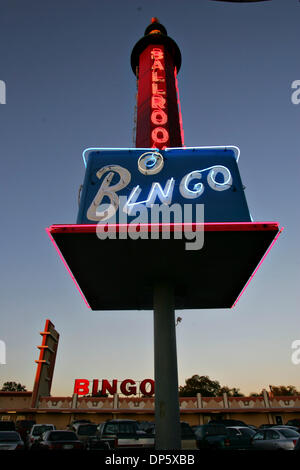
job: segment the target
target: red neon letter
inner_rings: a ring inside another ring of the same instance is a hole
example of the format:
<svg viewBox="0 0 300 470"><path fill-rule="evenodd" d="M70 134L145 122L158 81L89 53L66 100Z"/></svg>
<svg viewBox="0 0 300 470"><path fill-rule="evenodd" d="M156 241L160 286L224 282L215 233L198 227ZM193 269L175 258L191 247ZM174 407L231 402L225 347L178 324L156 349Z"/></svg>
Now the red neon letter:
<svg viewBox="0 0 300 470"><path fill-rule="evenodd" d="M145 396L152 396L154 393L155 385L154 380L150 379L145 379L141 382L140 387L140 392ZM151 386L150 391L148 391L146 390L146 386L147 384L151 384L149 385Z"/></svg>
<svg viewBox="0 0 300 470"><path fill-rule="evenodd" d="M151 115L151 120L153 124L158 125L162 125L166 124L168 120L168 116L167 115L164 111L159 109L154 109Z"/></svg>
<svg viewBox="0 0 300 470"><path fill-rule="evenodd" d="M97 395L98 391L98 386L99 380L95 379L94 378L92 385L92 396L93 396Z"/></svg>
<svg viewBox="0 0 300 470"><path fill-rule="evenodd" d="M121 393L127 396L132 395L130 394L136 395L136 388L135 384L137 383L131 379L125 379L121 384L120 389ZM128 387L127 388L127 384L131 384L133 386Z"/></svg>
<svg viewBox="0 0 300 470"><path fill-rule="evenodd" d="M152 70L158 69L160 70L164 70L163 64L162 64L160 60L156 59L153 64L152 66Z"/></svg>
<svg viewBox="0 0 300 470"><path fill-rule="evenodd" d="M108 380L104 379L102 381L102 389L101 393L103 396L107 392L112 395L113 395L117 393L117 380L113 378L112 385L110 384Z"/></svg>
<svg viewBox="0 0 300 470"><path fill-rule="evenodd" d="M74 394L83 395L90 393L89 392L89 380L83 379L77 379L75 380L74 389Z"/></svg>
<svg viewBox="0 0 300 470"><path fill-rule="evenodd" d="M158 77L158 71L154 71L153 69L152 74L152 82L165 81L164 76L163 72L160 77L159 75Z"/></svg>
<svg viewBox="0 0 300 470"><path fill-rule="evenodd" d="M164 98L160 95L154 95L153 97L152 95L151 104L152 108L165 109L165 107L166 99Z"/></svg>
<svg viewBox="0 0 300 470"><path fill-rule="evenodd" d="M152 94L155 95L161 94L165 94L165 91L162 89L158 89L158 87L157 83L152 83Z"/></svg>
<svg viewBox="0 0 300 470"><path fill-rule="evenodd" d="M158 48L153 48L151 51L151 58L154 59L163 59L164 56L163 53L162 49Z"/></svg>
<svg viewBox="0 0 300 470"><path fill-rule="evenodd" d="M151 136L154 142L159 143L165 143L167 142L169 138L169 134L167 130L161 127L156 127L158 128L153 129Z"/></svg>

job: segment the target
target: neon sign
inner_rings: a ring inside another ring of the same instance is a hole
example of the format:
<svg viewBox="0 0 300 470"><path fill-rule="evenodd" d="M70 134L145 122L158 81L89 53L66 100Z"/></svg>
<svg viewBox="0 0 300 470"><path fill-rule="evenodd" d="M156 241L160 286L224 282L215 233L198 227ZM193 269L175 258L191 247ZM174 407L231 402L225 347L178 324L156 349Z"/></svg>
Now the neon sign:
<svg viewBox="0 0 300 470"><path fill-rule="evenodd" d="M152 69L152 83L151 90L152 88L151 107L152 110L151 115L151 122L154 127L151 132L152 148L158 148L165 149L169 141L169 132L167 127L168 123L168 117L166 105L167 103L165 98L166 94L166 81L164 57L164 52L162 47L156 47L151 50L151 58L153 61L151 69Z"/></svg>
<svg viewBox="0 0 300 470"><path fill-rule="evenodd" d="M81 195L77 223L124 223L133 222L133 218L136 211L148 218L155 205L169 208L178 203L183 209L185 204L193 206L191 217L186 222L201 222L195 220L195 209L197 205L205 204L205 222L220 222L251 221L242 183L239 173L237 162L239 155L239 151L235 146L219 147L168 148L164 150L150 148L130 149L105 149L89 148L84 152L83 157L87 167L85 178Z"/></svg>
<svg viewBox="0 0 300 470"><path fill-rule="evenodd" d="M124 188L131 182L131 173L124 167L117 165L107 165L98 170L96 175L99 180L107 173L102 182L98 190L87 211L87 218L92 221L105 221L113 217L119 208L119 198L116 192ZM232 184L232 176L230 170L226 167L222 165L214 165L210 167L190 172L182 177L181 181L178 186L180 194L187 199L193 199L201 196L205 189L204 183L202 181L202 173L208 172L206 180L209 187L215 191L224 191L229 189ZM158 199L162 204L171 205L174 189L177 181L172 176L166 183L164 187L158 182L153 182L147 198L139 201L138 199L142 191L141 185L136 185L132 190L123 208L123 212L130 214L135 207L142 206L151 207ZM106 196L110 202L109 207L99 212L98 208ZM111 186L111 182L116 174L119 177L119 181ZM151 165L155 165L154 159L156 153L153 153L153 157L149 157ZM201 182L190 184L194 180L201 180Z"/></svg>
<svg viewBox="0 0 300 470"><path fill-rule="evenodd" d="M107 165L98 170L96 174L98 179L108 173L104 178L97 193L87 211L87 219L95 221L102 221L109 220L117 211L119 207L119 198L116 192L126 187L131 180L131 173L125 168L118 165ZM232 177L229 169L222 165L213 165L213 166L199 170L192 171L183 177L179 185L179 191L182 196L188 199L193 199L201 196L204 191L204 183L196 183L191 189L189 185L192 180L202 179L202 173L208 172L207 178L207 182L211 189L215 191L224 191L230 188L232 184ZM131 192L125 205L122 210L129 215L134 207L144 205L150 208L158 198L162 204L170 205L172 202L172 197L176 181L173 177L167 180L164 189L159 182L153 182L147 198L138 202L138 198L143 189L139 185L135 186ZM98 208L103 201L104 197L108 197L110 202L109 207L99 213ZM117 183L109 186L115 174L120 178ZM224 181L216 181L219 174Z"/></svg>
<svg viewBox="0 0 300 470"><path fill-rule="evenodd" d="M118 380L114 378L111 382L103 378L101 387L99 389L99 380L95 378L92 382L91 392L93 396L97 395L114 395L118 393ZM124 379L120 384L119 389L120 393L126 396L137 395L138 391L137 384L135 380L129 379ZM86 395L90 393L90 381L86 379L75 379L74 389L73 393L79 395ZM150 379L143 379L139 384L139 393L145 396L153 396L154 394L155 385L154 380Z"/></svg>

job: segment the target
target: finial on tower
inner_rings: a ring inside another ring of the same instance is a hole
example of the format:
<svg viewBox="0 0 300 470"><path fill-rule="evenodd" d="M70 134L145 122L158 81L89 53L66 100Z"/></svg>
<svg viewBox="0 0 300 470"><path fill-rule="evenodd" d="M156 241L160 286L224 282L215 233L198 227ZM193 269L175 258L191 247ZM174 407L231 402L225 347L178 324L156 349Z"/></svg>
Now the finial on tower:
<svg viewBox="0 0 300 470"><path fill-rule="evenodd" d="M160 23L157 17L153 17L150 24L146 28L144 35L135 45L132 51L131 58L131 66L134 74L138 73L137 72L137 68L139 64L139 57L142 52L151 44L164 45L165 49L170 53L172 57L178 73L181 65L181 55L180 50L176 43L173 39L168 36L166 28Z"/></svg>
<svg viewBox="0 0 300 470"><path fill-rule="evenodd" d="M150 25L146 28L144 35L146 36L150 34L163 34L167 36L167 31L165 27L160 23L157 17L152 17Z"/></svg>

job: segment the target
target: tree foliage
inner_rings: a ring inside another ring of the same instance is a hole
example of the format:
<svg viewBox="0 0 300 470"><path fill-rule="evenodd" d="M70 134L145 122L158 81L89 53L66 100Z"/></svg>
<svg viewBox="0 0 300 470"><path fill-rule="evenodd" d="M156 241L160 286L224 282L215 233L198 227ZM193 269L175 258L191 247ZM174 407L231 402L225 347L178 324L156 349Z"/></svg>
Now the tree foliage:
<svg viewBox="0 0 300 470"><path fill-rule="evenodd" d="M221 386L219 382L215 380L211 380L208 376L193 375L193 376L185 380L185 385L179 387L179 395L183 397L192 397L199 393L203 396L206 397L222 396L223 393L227 393L229 397L230 396L243 396L238 388L230 388L227 386Z"/></svg>
<svg viewBox="0 0 300 470"><path fill-rule="evenodd" d="M18 392L20 392L27 391L26 386L25 386L20 383L19 383L12 381L8 381L3 384L1 391Z"/></svg>
<svg viewBox="0 0 300 470"><path fill-rule="evenodd" d="M270 389L273 396L288 396L299 395L299 393L296 388L295 386L291 385L286 386L282 385L278 385L280 386L270 386Z"/></svg>

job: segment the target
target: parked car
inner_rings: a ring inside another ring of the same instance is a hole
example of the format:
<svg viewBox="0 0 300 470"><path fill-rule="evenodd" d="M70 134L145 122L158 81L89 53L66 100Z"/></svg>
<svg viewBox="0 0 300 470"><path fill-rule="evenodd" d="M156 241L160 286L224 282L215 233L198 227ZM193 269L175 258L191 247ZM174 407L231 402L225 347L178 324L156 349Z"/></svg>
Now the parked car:
<svg viewBox="0 0 300 470"><path fill-rule="evenodd" d="M50 430L52 431L47 431L39 438L37 450L83 450L84 446L76 436L75 432L67 430Z"/></svg>
<svg viewBox="0 0 300 470"><path fill-rule="evenodd" d="M17 420L15 426L16 424L16 431L20 434L21 438L24 442L26 442L28 433L29 433L33 425L37 423L36 422L35 420Z"/></svg>
<svg viewBox="0 0 300 470"><path fill-rule="evenodd" d="M288 420L286 424L287 425L294 426L298 428L300 428L300 419L290 419L292 420Z"/></svg>
<svg viewBox="0 0 300 470"><path fill-rule="evenodd" d="M97 424L91 423L77 423L73 425L72 429L76 434L78 438L85 446L86 448L87 441L91 439L91 437L95 437L97 434Z"/></svg>
<svg viewBox="0 0 300 470"><path fill-rule="evenodd" d="M236 426L232 427L227 427L226 429L227 433L227 437L224 441L225 449L230 450L249 450L252 445L252 439L256 432L249 427L241 426Z"/></svg>
<svg viewBox="0 0 300 470"><path fill-rule="evenodd" d="M298 441L300 437L300 434L295 431L291 429L285 429L281 427L277 427L273 426L273 427L265 429L260 430L253 436L252 441L252 450L294 450Z"/></svg>
<svg viewBox="0 0 300 470"><path fill-rule="evenodd" d="M27 443L26 441L27 447L30 451L38 442L43 433L47 431L54 430L56 429L54 425L52 424L36 424L34 425L33 425L27 437Z"/></svg>
<svg viewBox="0 0 300 470"><path fill-rule="evenodd" d="M224 448L225 444L225 440L227 437L227 433L225 425L221 424L210 424L206 424L192 427L196 435L197 447L200 449L219 449Z"/></svg>
<svg viewBox="0 0 300 470"><path fill-rule="evenodd" d="M138 422L133 420L119 419L114 420L109 420L99 425L98 428L97 434L102 442L107 442L111 448L130 448L134 447L139 448L154 448L154 436L139 429Z"/></svg>
<svg viewBox="0 0 300 470"><path fill-rule="evenodd" d="M25 448L24 442L21 438L20 434L15 431L0 431L0 451L5 450L24 450Z"/></svg>

